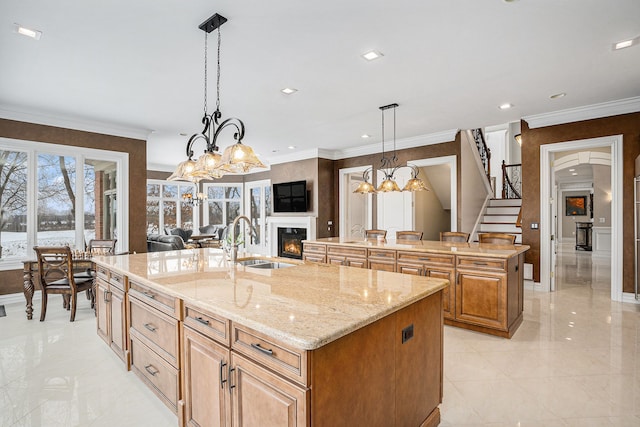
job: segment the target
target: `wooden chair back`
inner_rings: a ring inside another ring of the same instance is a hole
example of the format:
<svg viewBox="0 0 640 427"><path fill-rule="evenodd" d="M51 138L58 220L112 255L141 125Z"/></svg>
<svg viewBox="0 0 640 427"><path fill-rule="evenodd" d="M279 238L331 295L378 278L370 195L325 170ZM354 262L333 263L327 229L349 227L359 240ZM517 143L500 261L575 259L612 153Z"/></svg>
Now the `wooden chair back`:
<svg viewBox="0 0 640 427"><path fill-rule="evenodd" d="M440 241L447 242L467 242L469 237L469 233L461 232L455 232L449 231L447 232L440 232Z"/></svg>
<svg viewBox="0 0 640 427"><path fill-rule="evenodd" d="M115 254L115 248L117 239L91 239L89 242L88 249L89 253L93 254L110 255Z"/></svg>
<svg viewBox="0 0 640 427"><path fill-rule="evenodd" d="M422 231L397 231L396 234L396 240L411 240L418 241L422 239L423 233Z"/></svg>
<svg viewBox="0 0 640 427"><path fill-rule="evenodd" d="M379 236L381 236L385 239L387 231L385 230L381 230L373 229L371 230L365 230L365 238L368 239L375 239Z"/></svg>
<svg viewBox="0 0 640 427"><path fill-rule="evenodd" d="M478 238L480 243L500 244L507 245L514 245L516 237L514 234L502 233L479 233Z"/></svg>

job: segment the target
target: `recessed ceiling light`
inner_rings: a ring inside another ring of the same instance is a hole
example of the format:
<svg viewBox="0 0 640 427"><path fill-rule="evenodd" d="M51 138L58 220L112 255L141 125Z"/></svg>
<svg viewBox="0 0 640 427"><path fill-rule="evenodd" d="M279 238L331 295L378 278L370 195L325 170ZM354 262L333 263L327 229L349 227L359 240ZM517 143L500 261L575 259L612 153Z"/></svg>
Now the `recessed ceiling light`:
<svg viewBox="0 0 640 427"><path fill-rule="evenodd" d="M384 56L383 54L377 51L373 50L371 50L361 55L362 57L368 61L372 61L381 57Z"/></svg>
<svg viewBox="0 0 640 427"><path fill-rule="evenodd" d="M288 149L292 150L296 148L296 146L290 145L292 146L288 146Z"/></svg>
<svg viewBox="0 0 640 427"><path fill-rule="evenodd" d="M636 38L626 40L618 42L613 44L613 50L618 50L630 47L636 45L640 39L640 37L636 37Z"/></svg>
<svg viewBox="0 0 640 427"><path fill-rule="evenodd" d="M366 134L364 134L360 136L362 137L360 138L368 139L366 138L370 138L370 135Z"/></svg>
<svg viewBox="0 0 640 427"><path fill-rule="evenodd" d="M504 110L512 108L514 105L510 103L504 103L498 107L499 109Z"/></svg>
<svg viewBox="0 0 640 427"><path fill-rule="evenodd" d="M551 99L556 99L561 98L567 95L563 92L561 93L554 94L549 97Z"/></svg>
<svg viewBox="0 0 640 427"><path fill-rule="evenodd" d="M571 168L570 170L569 168L569 172L574 172L575 170L575 168Z"/></svg>
<svg viewBox="0 0 640 427"><path fill-rule="evenodd" d="M293 88L283 88L285 89L281 89L281 92L288 95L292 94L298 91L297 89Z"/></svg>
<svg viewBox="0 0 640 427"><path fill-rule="evenodd" d="M572 175L575 176L579 174L577 172L573 172Z"/></svg>
<svg viewBox="0 0 640 427"><path fill-rule="evenodd" d="M41 31L31 29L24 27L19 24L14 24L15 32L22 35L38 40L40 39L42 35Z"/></svg>

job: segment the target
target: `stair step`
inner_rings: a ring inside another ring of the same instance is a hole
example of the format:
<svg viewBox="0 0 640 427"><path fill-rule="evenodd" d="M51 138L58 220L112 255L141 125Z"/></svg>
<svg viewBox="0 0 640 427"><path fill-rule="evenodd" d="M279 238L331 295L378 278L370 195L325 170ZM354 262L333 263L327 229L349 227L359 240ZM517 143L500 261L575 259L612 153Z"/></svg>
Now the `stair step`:
<svg viewBox="0 0 640 427"><path fill-rule="evenodd" d="M518 215L503 215L485 214L483 218L483 222L488 223L511 223L515 224L517 220Z"/></svg>
<svg viewBox="0 0 640 427"><path fill-rule="evenodd" d="M520 207L488 207L486 211L487 214L508 215L518 215L520 210Z"/></svg>
<svg viewBox="0 0 640 427"><path fill-rule="evenodd" d="M514 206L520 207L522 204L522 199L490 199L489 202L488 206L492 207L503 206L515 207Z"/></svg>
<svg viewBox="0 0 640 427"><path fill-rule="evenodd" d="M521 233L521 229L515 226L515 224L503 224L499 223L495 224L489 223L481 223L478 232L495 232L508 233L512 234Z"/></svg>

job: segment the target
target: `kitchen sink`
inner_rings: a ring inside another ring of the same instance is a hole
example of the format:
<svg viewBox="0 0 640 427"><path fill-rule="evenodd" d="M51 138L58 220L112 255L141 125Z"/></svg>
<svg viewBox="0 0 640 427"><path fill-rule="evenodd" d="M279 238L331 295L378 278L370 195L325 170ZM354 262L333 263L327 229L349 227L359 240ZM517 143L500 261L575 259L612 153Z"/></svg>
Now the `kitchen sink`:
<svg viewBox="0 0 640 427"><path fill-rule="evenodd" d="M237 264L244 266L253 268L268 269L275 269L291 267L295 266L297 264L294 264L283 262L268 261L263 259L247 259L243 260L237 261Z"/></svg>

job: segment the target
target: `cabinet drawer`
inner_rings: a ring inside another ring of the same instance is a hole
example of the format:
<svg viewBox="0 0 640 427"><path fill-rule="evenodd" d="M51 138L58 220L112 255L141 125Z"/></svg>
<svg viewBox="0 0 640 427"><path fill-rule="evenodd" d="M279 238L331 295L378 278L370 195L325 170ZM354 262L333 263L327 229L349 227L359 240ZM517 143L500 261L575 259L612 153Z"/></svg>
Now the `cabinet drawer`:
<svg viewBox="0 0 640 427"><path fill-rule="evenodd" d="M299 349L293 348L289 346L243 326L232 323L232 349L244 354L248 357L272 369L278 373L303 385L307 385L307 374L306 370L307 362L307 352Z"/></svg>
<svg viewBox="0 0 640 427"><path fill-rule="evenodd" d="M112 271L111 273L110 271L109 283L111 284L122 291L126 291L126 279L122 274L116 273Z"/></svg>
<svg viewBox="0 0 640 427"><path fill-rule="evenodd" d="M327 255L329 256L333 255L351 257L357 257L366 258L367 252L367 248L360 248L341 246L327 246Z"/></svg>
<svg viewBox="0 0 640 427"><path fill-rule="evenodd" d="M506 271L506 260L497 258L474 257L466 256L458 256L458 267L463 268L469 268L481 270L489 270Z"/></svg>
<svg viewBox="0 0 640 427"><path fill-rule="evenodd" d="M326 257L323 255L312 253L303 253L303 260L306 261L314 262L319 263L326 263Z"/></svg>
<svg viewBox="0 0 640 427"><path fill-rule="evenodd" d="M134 297L143 302L150 305L159 310L173 317L178 318L180 315L180 300L172 296L165 294L150 287L134 281L129 281L129 295Z"/></svg>
<svg viewBox="0 0 640 427"><path fill-rule="evenodd" d="M179 393L179 383L178 379L179 371L169 364L138 340L134 338L131 341L131 346L132 366L134 371L161 399L174 413L177 413L177 404Z"/></svg>
<svg viewBox="0 0 640 427"><path fill-rule="evenodd" d="M130 299L130 327L131 334L148 346L152 348L170 363L177 367L178 351L178 321L134 299Z"/></svg>
<svg viewBox="0 0 640 427"><path fill-rule="evenodd" d="M109 281L109 271L107 268L97 265L95 271L96 269L96 276L101 279L107 282Z"/></svg>
<svg viewBox="0 0 640 427"><path fill-rule="evenodd" d="M395 261L396 257L396 251L392 250L376 249L368 249L368 258L370 259L374 258L377 260L382 260Z"/></svg>
<svg viewBox="0 0 640 427"><path fill-rule="evenodd" d="M326 245L310 243L303 242L303 252L313 253L318 254L322 254L323 256L326 252Z"/></svg>
<svg viewBox="0 0 640 427"><path fill-rule="evenodd" d="M227 346L230 346L230 324L229 320L223 317L209 313L200 309L185 305L184 310L184 324L200 332L204 335L221 343Z"/></svg>
<svg viewBox="0 0 640 427"><path fill-rule="evenodd" d="M408 252L398 251L397 258L399 262L406 262L424 264L435 264L454 267L454 255L442 254L437 253L413 252Z"/></svg>

